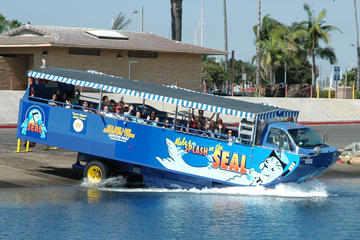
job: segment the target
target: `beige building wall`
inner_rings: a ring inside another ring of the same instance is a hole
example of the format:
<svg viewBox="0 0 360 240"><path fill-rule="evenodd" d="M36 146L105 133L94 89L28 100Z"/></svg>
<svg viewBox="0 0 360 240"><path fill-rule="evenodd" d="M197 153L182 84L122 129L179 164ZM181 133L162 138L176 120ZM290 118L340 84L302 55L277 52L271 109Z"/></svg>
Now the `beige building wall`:
<svg viewBox="0 0 360 240"><path fill-rule="evenodd" d="M9 58L0 58L0 89L10 89L8 80L12 74L15 76L14 86L24 89L27 83L25 77L26 69L31 68L37 68L41 66L41 60L45 58L47 66L86 70L90 69L125 78L129 78L129 61L135 61L138 63L131 63L130 78L149 83L158 84L179 84L177 86L192 89L199 89L201 82L201 54L195 54L167 53L158 52L158 58L129 58L127 50L114 50L100 49L100 56L80 55L69 54L69 49L60 47L37 47L35 48L0 48L0 54L27 54L27 61L18 57L8 61L4 61ZM123 55L121 59L117 58L119 54ZM47 55L42 53L47 50ZM17 68L19 73L14 73ZM12 64L8 63L12 60Z"/></svg>

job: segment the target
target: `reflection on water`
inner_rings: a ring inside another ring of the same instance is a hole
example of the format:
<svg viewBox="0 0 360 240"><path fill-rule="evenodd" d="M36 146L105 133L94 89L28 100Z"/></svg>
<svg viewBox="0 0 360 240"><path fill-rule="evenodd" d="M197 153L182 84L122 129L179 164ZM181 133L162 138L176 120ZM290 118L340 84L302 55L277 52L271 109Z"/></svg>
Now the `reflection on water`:
<svg viewBox="0 0 360 240"><path fill-rule="evenodd" d="M252 239L257 238L276 239L327 239L335 232L338 239L346 239L357 238L358 220L360 205L359 201L360 192L359 185L343 179L324 179L301 184L284 184L270 190L262 188L242 188L234 187L221 189L185 190L150 189L128 189L120 187L93 186L87 185L67 187L0 189L0 239L91 239L95 237L101 239Z"/></svg>

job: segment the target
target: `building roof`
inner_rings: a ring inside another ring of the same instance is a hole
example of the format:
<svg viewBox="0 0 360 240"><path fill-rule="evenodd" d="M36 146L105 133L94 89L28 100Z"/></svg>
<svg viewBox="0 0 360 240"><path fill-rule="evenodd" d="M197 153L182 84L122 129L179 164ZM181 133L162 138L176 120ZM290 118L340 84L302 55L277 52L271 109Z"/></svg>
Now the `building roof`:
<svg viewBox="0 0 360 240"><path fill-rule="evenodd" d="M169 104L180 105L184 107L189 107L240 117L262 119L266 119L278 117L297 117L300 112L266 105L231 99L219 96L204 94L197 92L179 88L173 88L145 83L134 80L130 80L92 71L84 71L71 69L57 68L52 68L44 68L29 70L27 75L30 77L44 79L63 83L92 88L114 93L134 96L146 99L169 103Z"/></svg>
<svg viewBox="0 0 360 240"><path fill-rule="evenodd" d="M105 30L90 28L60 27L62 26L32 25L26 24L0 35L0 47L35 47L39 46L70 47L92 48L107 49L132 50L138 50L166 52L188 53L206 55L224 55L228 52L198 46L168 39L151 33L143 32L137 32L118 30ZM123 37L119 37L121 33Z"/></svg>

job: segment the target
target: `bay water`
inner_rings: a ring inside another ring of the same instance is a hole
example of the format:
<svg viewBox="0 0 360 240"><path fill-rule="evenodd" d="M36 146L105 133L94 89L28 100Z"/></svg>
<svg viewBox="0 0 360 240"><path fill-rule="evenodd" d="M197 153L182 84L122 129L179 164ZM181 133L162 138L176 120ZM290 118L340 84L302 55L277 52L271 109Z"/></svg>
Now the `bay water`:
<svg viewBox="0 0 360 240"><path fill-rule="evenodd" d="M360 176L349 178L324 178L299 184L281 184L272 189L267 189L260 187L231 187L219 189L202 189L178 190L137 188L133 189L121 187L121 183L112 187L94 186L84 183L78 186L64 187L16 188L0 189L0 239L192 239L355 239L359 239L360 229Z"/></svg>

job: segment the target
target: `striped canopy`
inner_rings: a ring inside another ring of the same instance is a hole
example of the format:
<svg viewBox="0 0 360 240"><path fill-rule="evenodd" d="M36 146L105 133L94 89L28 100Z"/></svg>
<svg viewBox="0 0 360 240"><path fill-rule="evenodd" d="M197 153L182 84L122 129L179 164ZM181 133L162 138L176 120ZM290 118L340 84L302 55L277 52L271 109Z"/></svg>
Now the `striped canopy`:
<svg viewBox="0 0 360 240"><path fill-rule="evenodd" d="M138 97L140 98L168 103L185 107L200 109L206 111L220 113L245 118L262 120L278 117L297 117L300 111L295 111L262 104L252 103L209 94L205 94L181 88L172 88L150 84L134 80L130 80L110 75L105 74L95 71L86 71L58 68L50 68L45 68L29 70L27 76L32 78L43 79L79 86L87 87L102 90L107 92Z"/></svg>

